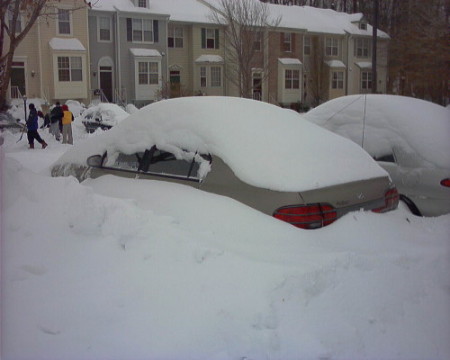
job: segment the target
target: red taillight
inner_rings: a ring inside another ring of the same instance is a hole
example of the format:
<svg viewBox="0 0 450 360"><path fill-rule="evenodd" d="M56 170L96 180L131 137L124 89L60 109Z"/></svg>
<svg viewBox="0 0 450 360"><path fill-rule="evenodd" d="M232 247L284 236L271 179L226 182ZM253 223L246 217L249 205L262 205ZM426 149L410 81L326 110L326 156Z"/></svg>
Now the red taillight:
<svg viewBox="0 0 450 360"><path fill-rule="evenodd" d="M381 213L396 209L398 205L399 201L399 196L398 192L396 188L391 189L385 193L385 205L382 207L375 209L373 209L374 212Z"/></svg>
<svg viewBox="0 0 450 360"><path fill-rule="evenodd" d="M313 229L322 227L330 224L337 219L337 214L334 208L327 204L312 204L308 205L295 205L283 207L276 210L273 215L276 218L288 222L295 226L305 229Z"/></svg>
<svg viewBox="0 0 450 360"><path fill-rule="evenodd" d="M443 186L446 187L450 187L450 178L446 178L448 179L444 179L439 183Z"/></svg>

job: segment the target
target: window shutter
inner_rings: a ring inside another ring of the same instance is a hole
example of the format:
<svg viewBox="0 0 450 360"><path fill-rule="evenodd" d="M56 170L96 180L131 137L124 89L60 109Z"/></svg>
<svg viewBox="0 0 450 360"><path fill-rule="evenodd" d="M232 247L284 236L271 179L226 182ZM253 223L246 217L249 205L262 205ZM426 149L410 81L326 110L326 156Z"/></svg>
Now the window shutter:
<svg viewBox="0 0 450 360"><path fill-rule="evenodd" d="M296 35L295 33L291 33L291 48L292 52L295 52L296 48Z"/></svg>
<svg viewBox="0 0 450 360"><path fill-rule="evenodd" d="M215 29L215 49L219 49L219 29Z"/></svg>
<svg viewBox="0 0 450 360"><path fill-rule="evenodd" d="M158 20L154 20L153 23L153 28L154 42L157 43L159 42L159 22Z"/></svg>
<svg viewBox="0 0 450 360"><path fill-rule="evenodd" d="M206 30L207 29L203 28L201 30L201 46L203 49L206 48Z"/></svg>
<svg viewBox="0 0 450 360"><path fill-rule="evenodd" d="M283 52L285 51L284 44L284 34L282 31L280 34L280 51Z"/></svg>
<svg viewBox="0 0 450 360"><path fill-rule="evenodd" d="M126 20L127 34L127 41L131 42L132 40L132 20L131 18L127 18Z"/></svg>

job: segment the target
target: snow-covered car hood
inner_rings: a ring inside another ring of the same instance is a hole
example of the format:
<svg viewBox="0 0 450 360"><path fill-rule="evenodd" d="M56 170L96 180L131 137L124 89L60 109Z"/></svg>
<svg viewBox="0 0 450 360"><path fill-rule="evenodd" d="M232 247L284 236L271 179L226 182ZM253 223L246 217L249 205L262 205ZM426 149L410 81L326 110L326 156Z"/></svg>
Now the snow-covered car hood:
<svg viewBox="0 0 450 360"><path fill-rule="evenodd" d="M303 116L312 122L352 140L361 146L373 156L378 157L386 155L395 151L399 164L409 167L435 167L450 169L450 111L444 107L427 101L403 96L367 94L368 95L350 95L331 100L309 111Z"/></svg>
<svg viewBox="0 0 450 360"><path fill-rule="evenodd" d="M184 150L202 153L210 153L221 157L241 180L251 185L278 191L302 191L388 175L364 150L354 143L305 120L295 112L262 102L240 98L226 97L188 97L161 101L148 105L130 116L109 131L89 138L77 144L60 158L55 165L70 164L86 165L87 156L108 152L108 158L119 152L130 154L148 149L155 144L160 149L176 154Z"/></svg>

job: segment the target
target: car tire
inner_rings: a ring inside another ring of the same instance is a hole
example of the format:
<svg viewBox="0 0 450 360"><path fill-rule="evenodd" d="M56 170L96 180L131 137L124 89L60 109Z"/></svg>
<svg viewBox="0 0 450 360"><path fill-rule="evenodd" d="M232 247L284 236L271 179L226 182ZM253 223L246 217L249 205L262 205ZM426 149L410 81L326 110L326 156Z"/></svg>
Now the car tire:
<svg viewBox="0 0 450 360"><path fill-rule="evenodd" d="M416 205L411 199L406 196L402 194L400 194L400 200L404 202L407 206L411 213L417 216L423 216L422 214Z"/></svg>

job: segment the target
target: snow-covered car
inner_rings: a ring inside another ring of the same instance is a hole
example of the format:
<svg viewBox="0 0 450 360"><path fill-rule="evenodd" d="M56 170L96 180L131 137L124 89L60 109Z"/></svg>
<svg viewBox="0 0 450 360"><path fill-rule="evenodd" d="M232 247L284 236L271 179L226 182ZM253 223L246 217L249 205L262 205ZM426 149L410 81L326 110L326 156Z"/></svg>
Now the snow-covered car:
<svg viewBox="0 0 450 360"><path fill-rule="evenodd" d="M401 198L415 215L434 216L450 213L450 110L444 107L427 101L403 96L368 94L366 95L351 95L331 100L309 111L304 116L310 121L347 138L352 140L366 150L390 175L397 187Z"/></svg>
<svg viewBox="0 0 450 360"><path fill-rule="evenodd" d="M86 129L87 133L93 133L99 128L103 130L108 130L110 129L121 121L129 116L129 114L119 106L115 104L109 103L99 103L98 105L92 106L85 110L81 113L82 122Z"/></svg>
<svg viewBox="0 0 450 360"><path fill-rule="evenodd" d="M14 132L22 131L23 127L23 125L13 118L13 116L7 112L0 112L0 131L7 130Z"/></svg>
<svg viewBox="0 0 450 360"><path fill-rule="evenodd" d="M227 97L188 97L161 101L144 107L110 130L80 142L62 156L52 167L52 176L73 175L81 181L107 174L136 178L169 181L193 186L206 191L230 197L263 212L302 228L318 228L329 224L350 211L364 209L382 212L397 208L398 194L387 173L364 151L354 143L305 120L299 121L297 113L265 103L246 99Z"/></svg>

